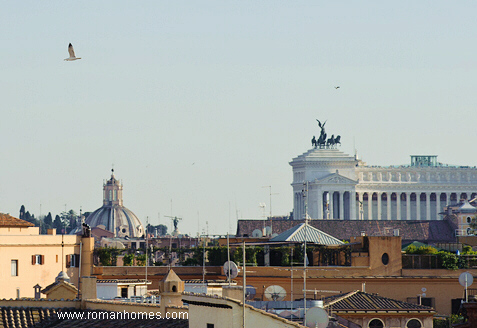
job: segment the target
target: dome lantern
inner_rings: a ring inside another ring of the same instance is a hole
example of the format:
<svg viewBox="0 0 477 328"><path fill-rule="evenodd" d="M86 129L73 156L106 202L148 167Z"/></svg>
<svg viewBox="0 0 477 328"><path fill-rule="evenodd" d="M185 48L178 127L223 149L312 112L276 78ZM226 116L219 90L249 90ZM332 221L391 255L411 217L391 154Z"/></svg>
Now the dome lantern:
<svg viewBox="0 0 477 328"><path fill-rule="evenodd" d="M110 170L112 171L111 178L103 184L103 205L117 205L121 206L123 205L122 194L123 185L115 178L114 173L114 169Z"/></svg>

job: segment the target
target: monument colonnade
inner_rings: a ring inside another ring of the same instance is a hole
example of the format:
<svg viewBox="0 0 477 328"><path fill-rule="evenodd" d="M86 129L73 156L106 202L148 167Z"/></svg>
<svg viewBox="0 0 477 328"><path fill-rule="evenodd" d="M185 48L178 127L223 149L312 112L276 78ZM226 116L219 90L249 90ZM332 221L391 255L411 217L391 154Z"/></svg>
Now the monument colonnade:
<svg viewBox="0 0 477 328"><path fill-rule="evenodd" d="M297 213L308 213L310 219L371 220L430 220L443 219L439 215L446 205L458 202L463 199L471 200L477 196L477 192L465 191L399 190L389 191L362 189L356 191L350 186L311 186L308 189L295 193L295 204L300 204Z"/></svg>

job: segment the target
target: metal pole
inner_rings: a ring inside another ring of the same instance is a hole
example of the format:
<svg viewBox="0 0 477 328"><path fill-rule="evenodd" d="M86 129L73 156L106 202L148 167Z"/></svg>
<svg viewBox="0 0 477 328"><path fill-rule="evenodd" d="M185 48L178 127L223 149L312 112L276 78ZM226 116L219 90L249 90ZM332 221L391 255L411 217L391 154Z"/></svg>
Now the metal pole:
<svg viewBox="0 0 477 328"><path fill-rule="evenodd" d="M466 304L468 302L467 289L467 273L465 276L465 300Z"/></svg>
<svg viewBox="0 0 477 328"><path fill-rule="evenodd" d="M80 256L79 267L78 284L78 291L77 298L80 299L81 281L81 261L83 257L82 252L82 241L80 241Z"/></svg>
<svg viewBox="0 0 477 328"><path fill-rule="evenodd" d="M145 277L146 293L146 297L147 295L147 277L148 271L147 273L148 263L148 217L146 217L146 231L145 242L146 250L145 255L146 253L145 273Z"/></svg>
<svg viewBox="0 0 477 328"><path fill-rule="evenodd" d="M245 244L245 240L243 240L243 314L242 312L243 318L243 323L242 327L245 328L245 308L246 290L246 261Z"/></svg>
<svg viewBox="0 0 477 328"><path fill-rule="evenodd" d="M293 310L293 246L290 248L291 252L291 262L290 260L291 266L291 298L291 306L290 308L292 312Z"/></svg>
<svg viewBox="0 0 477 328"><path fill-rule="evenodd" d="M308 186L308 181L304 183L305 188L304 192L305 202L305 216L304 237L304 289L303 287L304 291L303 290L304 296L304 324L306 327L306 316L305 318L306 310L306 272L307 264L306 266L307 255L306 251L307 241L307 229L308 221L307 206Z"/></svg>
<svg viewBox="0 0 477 328"><path fill-rule="evenodd" d="M228 267L228 273L227 277L229 285L229 286L231 285L230 274L230 267L231 267L230 263L230 259L229 242L229 234L227 231L227 251Z"/></svg>
<svg viewBox="0 0 477 328"><path fill-rule="evenodd" d="M203 276L202 283L205 284L205 247L206 239L204 239L203 244Z"/></svg>

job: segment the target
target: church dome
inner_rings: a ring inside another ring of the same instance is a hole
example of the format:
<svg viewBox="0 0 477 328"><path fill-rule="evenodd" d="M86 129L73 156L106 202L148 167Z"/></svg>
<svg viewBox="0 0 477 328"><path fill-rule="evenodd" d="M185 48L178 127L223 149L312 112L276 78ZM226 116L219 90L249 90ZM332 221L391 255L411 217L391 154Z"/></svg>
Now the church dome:
<svg viewBox="0 0 477 328"><path fill-rule="evenodd" d="M144 228L138 217L130 210L123 206L122 193L123 185L114 177L114 169L112 172L110 180L106 181L103 186L103 206L92 213L87 217L86 222L91 228L101 226L105 229L115 234L115 237L142 237L144 234Z"/></svg>

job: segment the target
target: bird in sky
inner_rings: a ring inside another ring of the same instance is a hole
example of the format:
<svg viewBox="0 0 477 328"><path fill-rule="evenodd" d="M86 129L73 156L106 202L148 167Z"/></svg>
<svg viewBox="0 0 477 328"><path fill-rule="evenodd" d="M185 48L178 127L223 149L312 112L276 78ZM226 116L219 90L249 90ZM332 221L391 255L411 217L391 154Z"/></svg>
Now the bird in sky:
<svg viewBox="0 0 477 328"><path fill-rule="evenodd" d="M82 58L76 58L73 47L71 43L69 43L68 49L69 55L70 57L63 60L68 61L72 61L77 60Z"/></svg>
<svg viewBox="0 0 477 328"><path fill-rule="evenodd" d="M335 89L339 89L340 87L341 86L336 86Z"/></svg>

